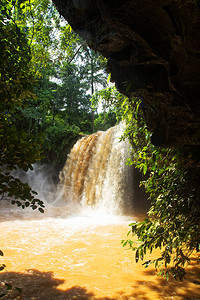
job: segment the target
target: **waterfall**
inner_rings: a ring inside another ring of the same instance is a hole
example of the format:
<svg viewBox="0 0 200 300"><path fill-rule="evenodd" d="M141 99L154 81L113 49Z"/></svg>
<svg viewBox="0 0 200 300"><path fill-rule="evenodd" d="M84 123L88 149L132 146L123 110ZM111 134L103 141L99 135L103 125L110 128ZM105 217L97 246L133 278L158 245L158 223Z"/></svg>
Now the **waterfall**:
<svg viewBox="0 0 200 300"><path fill-rule="evenodd" d="M83 213L92 214L96 213L114 215L121 215L133 213L133 196L137 197L137 207L139 199L137 192L136 182L137 178L134 168L127 165L127 158L131 157L130 145L128 141L120 139L124 130L124 126L120 124L105 131L100 131L96 133L83 137L77 141L67 158L64 168L60 173L60 183L56 186L53 179L53 171L51 166L41 165L37 164L33 166L33 170L26 172L19 170L14 171L12 175L26 183L28 183L31 188L38 193L37 197L45 203L45 216L57 216L64 217L76 214ZM1 211L5 214L10 213L10 209L16 214L27 217L31 214L35 216L41 213L27 209L25 215L22 209L12 205L7 201L1 203Z"/></svg>
<svg viewBox="0 0 200 300"><path fill-rule="evenodd" d="M62 197L66 202L71 203L78 204L82 206L90 206L100 210L105 213L116 214L124 213L129 211L133 205L133 172L131 167L126 164L127 158L130 157L130 146L128 141L120 141L120 138L123 132L123 125L121 124L111 128L104 132L100 131L91 135L83 137L74 145L68 157L65 165L60 175L60 187L62 187Z"/></svg>

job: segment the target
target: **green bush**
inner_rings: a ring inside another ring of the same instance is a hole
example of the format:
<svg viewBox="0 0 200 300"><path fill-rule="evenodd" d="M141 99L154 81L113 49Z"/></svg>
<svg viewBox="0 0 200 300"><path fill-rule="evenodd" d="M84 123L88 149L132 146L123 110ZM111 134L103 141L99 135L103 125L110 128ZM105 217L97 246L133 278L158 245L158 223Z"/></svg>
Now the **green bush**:
<svg viewBox="0 0 200 300"><path fill-rule="evenodd" d="M160 148L152 145L150 139L150 135L144 123L140 106L140 102L136 99L133 99L132 103L126 103L129 108L125 115L128 124L124 136L129 138L133 147L133 160L128 162L141 170L145 174L149 174L148 179L142 183L145 187L147 193L151 202L151 207L148 213L148 218L141 222L130 223L131 229L128 233L128 239L122 241L123 246L128 245L135 253L135 262L142 260L145 267L154 264L159 273L168 279L171 273L175 279L182 280L185 275L185 268L190 261L191 255L200 251L200 190L199 181L200 175L199 152L199 147L171 148ZM151 252L157 248L161 249L160 256L152 260L145 260L148 250ZM134 243L133 238L129 238L131 234L137 238Z"/></svg>
<svg viewBox="0 0 200 300"><path fill-rule="evenodd" d="M80 130L78 126L72 125L73 126L65 125L57 122L53 125L50 125L45 131L45 137L43 145L44 152L49 163L50 163L57 169L61 169L63 166L66 160L66 154L69 147L73 140L74 139L78 137L80 133Z"/></svg>

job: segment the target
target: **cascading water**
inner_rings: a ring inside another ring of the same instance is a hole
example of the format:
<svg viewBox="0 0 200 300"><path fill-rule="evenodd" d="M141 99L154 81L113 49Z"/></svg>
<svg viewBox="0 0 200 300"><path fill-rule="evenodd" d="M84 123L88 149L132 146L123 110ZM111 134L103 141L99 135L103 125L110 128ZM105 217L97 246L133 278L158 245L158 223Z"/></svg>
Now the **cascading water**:
<svg viewBox="0 0 200 300"><path fill-rule="evenodd" d="M125 163L130 154L128 141L118 142L124 127L120 125L105 132L100 132L82 138L74 146L60 175L61 180L57 190L52 180L51 170L44 166L35 166L33 171L27 173L17 172L20 178L38 192L38 197L45 202L45 214L35 211L7 206L7 201L0 202L0 218L1 246L4 256L0 256L0 265L5 264L7 268L0 273L0 297L4 294L2 299L9 300L13 299L30 300L61 300L65 299L90 300L127 300L144 299L148 300L175 299L196 299L200 293L199 285L194 284L199 272L194 266L190 266L189 281L184 281L184 286L174 281L167 282L157 277L153 267L149 265L148 270L144 269L143 262L134 263L134 253L123 248L120 242L127 237L128 226L136 217L136 210L130 215L133 205L137 208L139 199L139 194L136 188L137 177L134 170ZM148 254L148 259L154 259L155 251L152 255ZM130 214L127 217L122 215L126 212ZM19 295L19 288L22 291Z"/></svg>
<svg viewBox="0 0 200 300"><path fill-rule="evenodd" d="M133 207L133 196L134 190L133 185L134 181L132 168L126 164L127 158L131 156L130 146L127 140L120 141L124 128L122 123L104 132L98 132L81 138L76 143L69 154L65 165L63 169L60 173L60 183L56 186L52 179L52 171L50 166L35 165L32 170L25 172L20 170L13 172L13 176L19 178L24 182L28 183L31 188L38 193L37 197L45 203L45 216L56 216L65 217L74 214L99 212L105 214L119 215L128 213L130 214ZM9 214L11 209L13 214L19 213L23 218L28 216L29 214L40 215L39 212L27 210L23 211L15 206L8 207L7 203L5 203L4 214Z"/></svg>
<svg viewBox="0 0 200 300"><path fill-rule="evenodd" d="M119 141L123 131L123 125L121 124L111 128L105 132L98 132L80 139L74 146L60 175L60 182L61 182L63 198L72 203L78 203L82 206L88 205L105 213L114 214L124 213L125 211L129 211L133 203L133 174L132 169L126 163L128 157L130 157L130 147L127 141Z"/></svg>

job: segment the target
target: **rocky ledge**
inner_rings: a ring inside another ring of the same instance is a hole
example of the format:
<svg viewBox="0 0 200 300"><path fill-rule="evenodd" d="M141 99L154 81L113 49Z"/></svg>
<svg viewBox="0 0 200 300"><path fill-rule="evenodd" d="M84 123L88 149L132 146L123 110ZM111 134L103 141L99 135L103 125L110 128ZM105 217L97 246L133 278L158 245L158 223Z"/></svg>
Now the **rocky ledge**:
<svg viewBox="0 0 200 300"><path fill-rule="evenodd" d="M165 146L172 145L200 145L200 17L200 0L195 0L126 0L53 0L58 10L78 34L84 39L91 48L99 52L108 59L108 70L119 91L128 96L131 102L132 97L141 98L143 111L147 126L152 132L152 144Z"/></svg>

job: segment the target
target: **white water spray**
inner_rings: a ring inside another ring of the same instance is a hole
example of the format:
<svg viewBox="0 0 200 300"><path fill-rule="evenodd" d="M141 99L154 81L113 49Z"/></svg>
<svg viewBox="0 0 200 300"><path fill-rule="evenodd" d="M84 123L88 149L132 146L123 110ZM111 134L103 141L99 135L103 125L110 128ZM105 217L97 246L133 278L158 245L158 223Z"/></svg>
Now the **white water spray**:
<svg viewBox="0 0 200 300"><path fill-rule="evenodd" d="M98 132L92 135L84 137L75 144L69 155L63 170L60 175L62 190L62 197L69 203L79 204L83 207L89 206L103 213L112 214L120 214L130 210L133 200L133 173L131 168L126 163L128 157L130 157L130 146L128 141L119 141L123 131L123 125L119 125L109 129L105 132Z"/></svg>
<svg viewBox="0 0 200 300"><path fill-rule="evenodd" d="M76 214L89 215L97 219L104 215L121 215L125 213L130 213L133 208L133 194L134 190L133 177L133 169L125 163L130 156L130 146L128 141L120 141L124 129L122 123L104 132L98 132L80 139L76 143L69 154L65 165L63 169L60 173L60 182L56 188L52 178L52 172L51 168L47 166L35 165L33 170L27 172L19 171L15 172L14 176L19 178L24 182L28 183L31 188L38 193L37 197L45 203L45 217L65 217ZM12 213L24 218L28 217L32 215L41 217L41 213L26 208L26 212L21 209L14 206L9 207L5 205L4 213L8 214L12 209Z"/></svg>

